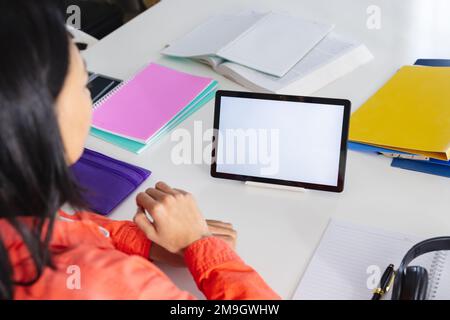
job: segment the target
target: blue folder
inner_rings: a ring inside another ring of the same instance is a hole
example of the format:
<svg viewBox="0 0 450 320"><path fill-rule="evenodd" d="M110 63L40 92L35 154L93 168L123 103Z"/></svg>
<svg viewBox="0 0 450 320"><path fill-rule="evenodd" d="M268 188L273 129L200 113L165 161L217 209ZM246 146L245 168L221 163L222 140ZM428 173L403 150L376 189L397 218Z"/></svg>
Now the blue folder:
<svg viewBox="0 0 450 320"><path fill-rule="evenodd" d="M392 160L391 166L393 167L425 173L430 174L446 177L450 177L450 161L445 161L434 159L430 159L429 161L413 160L396 158ZM450 67L450 59L418 59L415 63L415 65L431 66L438 67Z"/></svg>
<svg viewBox="0 0 450 320"><path fill-rule="evenodd" d="M430 66L441 67L450 67L450 59L417 59L414 65Z"/></svg>
<svg viewBox="0 0 450 320"><path fill-rule="evenodd" d="M448 161L444 164L437 163L430 161L413 160L396 158L392 160L391 166L394 167L414 171L430 174L446 177L450 178L450 162Z"/></svg>
<svg viewBox="0 0 450 320"><path fill-rule="evenodd" d="M349 141L348 144L348 148L351 150L363 152L374 153L387 153L406 154L411 155L411 154L404 152L389 149L375 146L357 142Z"/></svg>

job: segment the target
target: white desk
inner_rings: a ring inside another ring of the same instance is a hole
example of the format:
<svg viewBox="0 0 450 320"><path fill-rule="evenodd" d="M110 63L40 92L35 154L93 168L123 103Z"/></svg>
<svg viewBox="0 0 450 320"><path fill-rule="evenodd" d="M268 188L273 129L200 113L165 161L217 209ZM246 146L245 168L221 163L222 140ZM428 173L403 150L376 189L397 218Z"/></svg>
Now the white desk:
<svg viewBox="0 0 450 320"><path fill-rule="evenodd" d="M450 179L391 168L389 159L349 151L348 157L345 190L342 194L313 191L299 193L247 187L238 182L210 178L208 165L174 165L171 161L171 150L176 143L167 137L138 156L91 137L86 146L115 157L151 169L154 173L141 189L152 185L159 180L190 191L195 195L205 216L232 222L239 233L237 250L247 263L256 268L273 288L284 298L290 298L330 218L335 217L394 230L426 236L450 234ZM416 58L450 58L450 24L447 17L450 12L448 1L419 1L331 0L311 1L289 0L230 0L222 1L200 0L164 0L98 43L84 54L91 70L122 78L127 78L150 60L184 71L217 79L222 89L243 89L237 85L216 74L206 66L192 62L165 58L158 53L168 42L181 36L212 14L226 12L234 13L249 9L282 11L336 24L337 31L351 36L364 42L376 57L372 62L319 91L315 95L351 99L354 111L401 66L413 63ZM203 121L204 129L212 127L213 101L180 125L192 132L194 121ZM197 292L186 270L162 267L181 288ZM381 30L368 30L366 9L373 3L381 8ZM136 209L133 195L112 214L113 219L131 219Z"/></svg>

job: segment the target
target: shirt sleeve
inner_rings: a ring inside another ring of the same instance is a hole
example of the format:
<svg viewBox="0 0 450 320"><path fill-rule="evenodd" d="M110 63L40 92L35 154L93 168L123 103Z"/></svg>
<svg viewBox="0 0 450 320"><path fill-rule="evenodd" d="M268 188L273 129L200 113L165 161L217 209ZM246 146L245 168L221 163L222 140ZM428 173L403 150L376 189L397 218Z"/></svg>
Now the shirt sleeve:
<svg viewBox="0 0 450 320"><path fill-rule="evenodd" d="M223 240L212 237L207 237L194 243L185 250L185 260L193 277L199 288L205 295L209 299L219 300L228 299L239 300L246 299L259 300L280 299L280 297L271 289L254 269L244 263L234 251Z"/></svg>
<svg viewBox="0 0 450 320"><path fill-rule="evenodd" d="M90 212L82 211L76 213L73 215L68 215L63 212L59 212L64 216L72 219L85 220L91 221L107 231L116 249L130 255L138 255L148 259L150 254L151 242L133 221L118 221Z"/></svg>
<svg viewBox="0 0 450 320"><path fill-rule="evenodd" d="M220 300L225 299L236 300L245 299L264 300L280 298L265 282L255 270L244 263L230 246L222 240L214 237L208 237L192 243L185 251L184 255L185 261L198 287L208 299ZM123 260L119 258L117 262L118 272L124 265L129 273L132 268L132 274L126 276L127 282L136 279L135 287L139 287L139 294L134 298L145 299L196 299L192 295L179 289L159 270L155 270L153 264L150 273L148 269L149 265L134 259L122 264ZM139 228L132 221L117 221L95 214L87 212L79 212L72 216L67 216L73 219L88 220L109 232L110 237L116 249L130 255L139 255L148 260L151 246L151 242ZM114 268L114 263L108 263L110 270ZM114 254L108 254L110 259ZM134 296L131 293L128 297Z"/></svg>

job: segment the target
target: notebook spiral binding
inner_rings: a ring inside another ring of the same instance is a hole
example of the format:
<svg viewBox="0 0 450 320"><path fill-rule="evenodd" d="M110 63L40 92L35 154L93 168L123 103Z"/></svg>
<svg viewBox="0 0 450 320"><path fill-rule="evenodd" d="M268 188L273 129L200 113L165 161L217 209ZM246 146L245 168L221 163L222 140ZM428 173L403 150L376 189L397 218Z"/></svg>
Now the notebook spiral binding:
<svg viewBox="0 0 450 320"><path fill-rule="evenodd" d="M447 251L437 251L434 256L431 264L429 276L428 295L427 300L432 300L436 297L437 291L439 287L442 274L447 256Z"/></svg>
<svg viewBox="0 0 450 320"><path fill-rule="evenodd" d="M110 98L124 87L129 83L135 79L140 73L140 72L144 70L148 65L146 65L137 71L134 75L127 79L122 81L122 83L117 86L107 94L100 99L93 105L93 109L95 110L103 104Z"/></svg>
<svg viewBox="0 0 450 320"><path fill-rule="evenodd" d="M135 77L133 77L129 79L124 81L118 85L112 90L107 94L97 101L93 106L93 108L94 110L101 106L103 104L110 98L119 91Z"/></svg>

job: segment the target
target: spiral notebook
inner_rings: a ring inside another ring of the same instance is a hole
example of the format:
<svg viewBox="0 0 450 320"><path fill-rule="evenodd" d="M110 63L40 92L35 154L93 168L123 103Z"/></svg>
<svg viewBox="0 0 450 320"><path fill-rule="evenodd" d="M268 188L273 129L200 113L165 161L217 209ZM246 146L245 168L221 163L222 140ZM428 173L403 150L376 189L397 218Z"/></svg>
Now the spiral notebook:
<svg viewBox="0 0 450 320"><path fill-rule="evenodd" d="M101 99L95 103L92 127L96 130L105 133L110 134L142 144L147 144L163 128L170 122L182 116L187 110L192 111L193 106L192 102L197 100L216 88L218 83L211 79L180 72L157 64L151 63L130 80L125 81ZM196 103L194 107L200 105Z"/></svg>
<svg viewBox="0 0 450 320"><path fill-rule="evenodd" d="M413 245L423 240L422 238L398 233L385 231L377 228L358 225L345 221L332 219L329 224L306 270L292 299L311 300L369 300L372 295L372 290L377 284L381 275L377 276L376 269L383 273L386 267L392 262L397 268L405 254ZM411 265L419 265L425 267L429 274L428 299L450 299L450 259L448 250L426 254L416 259ZM389 293L384 299L390 299Z"/></svg>

